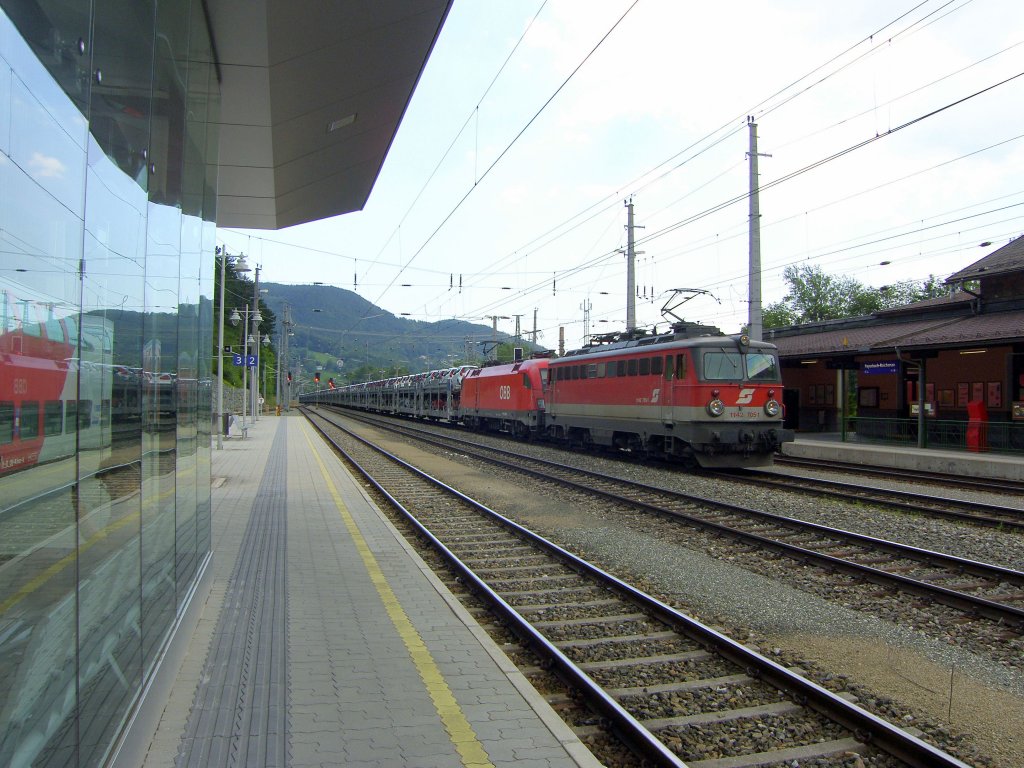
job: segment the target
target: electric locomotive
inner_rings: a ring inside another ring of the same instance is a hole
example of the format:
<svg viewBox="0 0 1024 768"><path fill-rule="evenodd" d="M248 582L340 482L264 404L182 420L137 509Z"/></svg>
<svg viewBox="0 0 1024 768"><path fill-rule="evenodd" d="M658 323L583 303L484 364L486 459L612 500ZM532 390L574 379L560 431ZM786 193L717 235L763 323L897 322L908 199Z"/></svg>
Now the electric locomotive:
<svg viewBox="0 0 1024 768"><path fill-rule="evenodd" d="M531 358L510 363L471 369L462 382L460 421L469 428L484 431L504 431L520 438L531 438L544 433L545 421L545 387L548 381L548 360L544 358Z"/></svg>
<svg viewBox="0 0 1024 768"><path fill-rule="evenodd" d="M579 447L598 446L696 463L704 467L750 467L771 464L772 456L784 442L794 440L793 432L783 428L781 371L775 346L743 337L724 336L716 327L677 322L670 333L658 335L625 334L596 337L591 345L550 362L546 401L545 428L550 437Z"/></svg>

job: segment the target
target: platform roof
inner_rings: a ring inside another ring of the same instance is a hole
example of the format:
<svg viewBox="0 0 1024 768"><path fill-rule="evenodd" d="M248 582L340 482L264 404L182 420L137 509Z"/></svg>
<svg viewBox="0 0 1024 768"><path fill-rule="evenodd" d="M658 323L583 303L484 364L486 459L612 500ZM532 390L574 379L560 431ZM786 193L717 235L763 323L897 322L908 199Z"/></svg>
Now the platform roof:
<svg viewBox="0 0 1024 768"><path fill-rule="evenodd" d="M210 0L208 5L221 78L222 98L219 126L218 226L277 229L362 209L365 205L415 88L451 6L452 0L221 0Z"/></svg>
<svg viewBox="0 0 1024 768"><path fill-rule="evenodd" d="M957 316L923 318L901 322L864 325L860 327L839 327L832 330L766 339L776 344L781 357L834 357L838 356L891 353L897 348L908 351L923 349L960 348L999 343L1009 344L1019 343L1024 336L1024 310L982 314L967 313Z"/></svg>
<svg viewBox="0 0 1024 768"><path fill-rule="evenodd" d="M1024 236L1017 238L978 261L950 276L945 282L952 284L984 278L1017 273L1024 271Z"/></svg>

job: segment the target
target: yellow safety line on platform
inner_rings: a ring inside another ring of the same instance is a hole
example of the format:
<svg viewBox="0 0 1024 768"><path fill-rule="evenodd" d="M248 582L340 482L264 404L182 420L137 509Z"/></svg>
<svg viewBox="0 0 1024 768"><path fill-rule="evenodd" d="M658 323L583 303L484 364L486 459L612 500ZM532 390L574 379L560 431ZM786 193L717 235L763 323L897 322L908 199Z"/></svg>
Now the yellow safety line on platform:
<svg viewBox="0 0 1024 768"><path fill-rule="evenodd" d="M391 620L404 643L443 724L461 758L462 765L468 768L493 768L493 765L445 680L435 661L387 581L379 565L329 475L326 466L310 439L309 427L303 424L303 434L318 463L325 482Z"/></svg>

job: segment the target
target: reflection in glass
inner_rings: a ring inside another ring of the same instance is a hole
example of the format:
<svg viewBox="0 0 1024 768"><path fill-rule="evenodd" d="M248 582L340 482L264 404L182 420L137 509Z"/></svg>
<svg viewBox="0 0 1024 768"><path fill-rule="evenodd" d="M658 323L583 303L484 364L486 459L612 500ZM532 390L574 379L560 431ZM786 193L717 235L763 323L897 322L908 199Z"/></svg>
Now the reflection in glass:
<svg viewBox="0 0 1024 768"><path fill-rule="evenodd" d="M9 73L4 149L0 161L0 480L0 765L74 764L76 757L75 727L77 626L76 615L76 443L85 414L91 417L99 395L89 384L80 389L82 339L94 339L94 328L82 326L78 272L83 232L81 213L84 196L86 125L82 116L53 80L35 55L4 14L0 12L0 39L13 42L0 53L0 72ZM64 27L37 31L54 38ZM62 16L60 24L75 23Z"/></svg>
<svg viewBox="0 0 1024 768"><path fill-rule="evenodd" d="M127 0L79 4L45 0L0 0L0 265L0 766L70 766L102 764L143 688L209 547L210 403L209 399L214 180L206 174L217 165L206 121L216 114L217 86L200 0L142 3Z"/></svg>

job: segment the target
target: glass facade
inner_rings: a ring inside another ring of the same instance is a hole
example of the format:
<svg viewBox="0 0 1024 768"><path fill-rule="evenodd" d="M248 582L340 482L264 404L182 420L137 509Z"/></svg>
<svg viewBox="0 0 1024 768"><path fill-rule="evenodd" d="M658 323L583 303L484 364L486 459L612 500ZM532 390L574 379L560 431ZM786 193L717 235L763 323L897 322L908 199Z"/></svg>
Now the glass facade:
<svg viewBox="0 0 1024 768"><path fill-rule="evenodd" d="M0 766L92 766L105 762L141 696L210 551L211 352L219 89L201 0L83 0L0 0L0 512Z"/></svg>

